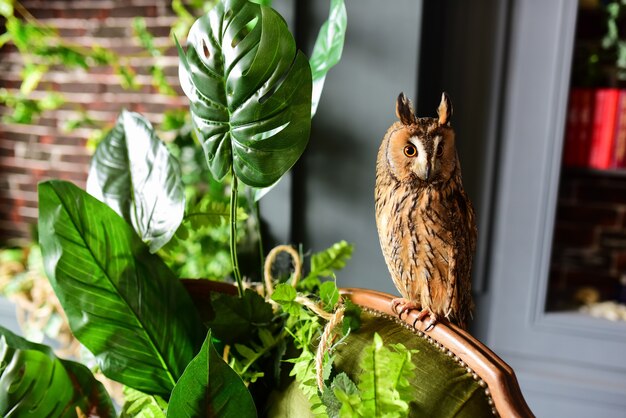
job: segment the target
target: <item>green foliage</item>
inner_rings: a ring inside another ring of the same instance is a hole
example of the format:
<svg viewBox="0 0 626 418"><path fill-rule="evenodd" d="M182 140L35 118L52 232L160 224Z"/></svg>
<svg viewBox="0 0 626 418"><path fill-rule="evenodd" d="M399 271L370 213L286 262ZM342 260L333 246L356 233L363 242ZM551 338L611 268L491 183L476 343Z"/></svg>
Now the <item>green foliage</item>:
<svg viewBox="0 0 626 418"><path fill-rule="evenodd" d="M196 357L191 361L173 390L166 416L176 418L209 417L240 418L257 417L256 408L251 395L241 379L224 361L217 353L211 341L211 332L209 332L200 351Z"/></svg>
<svg viewBox="0 0 626 418"><path fill-rule="evenodd" d="M299 314L301 307L295 300L297 295L296 289L290 285L286 283L279 283L276 287L270 298L281 305L284 311L292 315L296 315Z"/></svg>
<svg viewBox="0 0 626 418"><path fill-rule="evenodd" d="M96 148L87 188L97 199L68 182L50 181L39 184L39 235L45 271L67 315L72 332L95 357L105 375L126 385L122 417L257 416L252 394L278 387L285 363L293 364L292 371L318 415L326 412L316 385L314 351L324 326L319 308L331 312L339 305L339 294L334 278L335 271L343 267L353 248L344 241L312 257L310 273L297 288L278 284L272 298L281 306L275 308L257 293L240 285L240 298L214 293L210 304L215 316L209 320L210 334L176 275L213 272L218 279L238 274L236 248L258 241L258 219L247 214L254 211L253 187L271 187L298 160L308 141L312 106L316 108L320 91L312 102L311 81L314 77L320 87L328 69L338 61L345 31L345 7L342 0L332 0L329 20L323 27L313 54L314 69L297 48L284 20L263 0L260 5L241 0L224 0L196 22L189 33L187 53L181 52L181 82L192 103L191 112L173 111L165 114L161 129L174 131L175 141L165 146L144 117L123 111L116 124ZM34 18L19 19L11 2L0 0L0 14L6 17L7 32L0 36L0 44L12 42L25 60L19 95L0 89L0 101L12 107L14 121L31 121L45 110L62 106L61 96L50 95L45 101L28 98L52 66L80 69L106 65L116 71L124 88L137 88L135 73L128 60L100 47L85 48L65 42L54 29L39 24ZM83 412L94 412L94 401L108 417L110 401L88 370L52 357L45 348L25 356L26 382L2 363L2 387L24 384L29 396L44 398L39 407L53 409L70 398L87 404ZM163 54L141 17L133 20L133 30L146 55L157 58ZM202 2L174 0L172 6L182 22L177 31L192 21L190 9L203 7ZM79 108L79 118L65 123L68 130L87 127L101 133L104 127ZM163 94L174 94L157 59L151 70L153 85ZM37 379L32 365L42 357L61 364L49 378ZM333 349L324 359L324 379L330 381ZM359 322L348 319L342 330L346 334ZM358 308L347 306L347 318L358 314ZM191 120L202 148L195 146ZM86 395L80 398L68 397L72 390ZM254 262L245 262L251 270L261 270ZM251 188L238 191L238 180ZM228 266L223 257L232 257ZM176 274L166 265L176 266ZM230 173L230 181L221 181Z"/></svg>
<svg viewBox="0 0 626 418"><path fill-rule="evenodd" d="M617 70L617 77L621 80L626 80L626 30L624 30L626 23L626 0L613 0L606 3L607 23L607 32L602 41L602 46L606 49L613 51L615 62L615 66Z"/></svg>
<svg viewBox="0 0 626 418"><path fill-rule="evenodd" d="M4 24L4 31L0 38L0 46L11 43L15 46L23 61L22 80L19 93L10 95L6 93L0 95L0 102L13 110L11 114L5 115L4 119L8 122L28 124L47 110L56 109L64 103L62 95L50 93L46 97L35 99L28 96L38 87L41 80L51 67L63 67L69 69L79 69L86 70L94 66L111 66L122 78L123 84L135 86L133 70L113 52L96 45L89 47L69 43L59 35L55 28L41 24L18 2L14 8L12 2L5 0L2 4L0 12L5 19ZM16 10L21 16L15 15Z"/></svg>
<svg viewBox="0 0 626 418"><path fill-rule="evenodd" d="M180 283L158 257L150 253L129 225L110 208L70 183L59 181L51 181L39 184L39 235L45 269L54 290L64 308L74 335L96 356L105 375L146 393L167 396L202 342L203 327L189 297Z"/></svg>
<svg viewBox="0 0 626 418"><path fill-rule="evenodd" d="M179 45L181 86L191 102L191 111L196 132L203 146L209 167L214 177L220 181L232 170L242 183L255 187L268 187L274 183L297 161L307 144L310 130L311 78L310 66L302 53L296 51L295 42L284 20L275 11L244 0L224 0L195 22L188 35L186 54Z"/></svg>
<svg viewBox="0 0 626 418"><path fill-rule="evenodd" d="M259 365L260 360L268 357L273 354L276 355L272 372L274 380L279 379L281 357L284 353L285 340L283 332L275 336L268 328L258 328L258 342L249 338L247 345L241 344L235 344L232 359L229 364L244 381L252 383L256 382L258 378L264 377L265 373Z"/></svg>
<svg viewBox="0 0 626 418"><path fill-rule="evenodd" d="M213 310L219 314L207 324L214 333L214 337L228 344L232 344L244 341L256 335L257 328L269 327L273 319L273 313L271 305L265 301L263 297L250 289L246 289L242 298L224 294L216 294L212 299L212 304Z"/></svg>
<svg viewBox="0 0 626 418"><path fill-rule="evenodd" d="M87 192L107 204L132 225L145 243L149 245L151 252L155 252L170 240L183 219L185 206L185 199L179 164L157 136L149 122L139 114L122 111L115 126L97 148L93 158L87 182Z"/></svg>
<svg viewBox="0 0 626 418"><path fill-rule="evenodd" d="M97 381L86 367L78 363L59 359L54 355L49 347L27 341L0 326L0 416L15 417L48 416L69 417L76 416L77 410L81 410L83 414L96 413L101 417L116 417L115 412L110 399L101 383Z"/></svg>
<svg viewBox="0 0 626 418"><path fill-rule="evenodd" d="M154 46L154 39L152 35L148 30L146 26L145 19L141 17L136 17L133 21L133 30L141 45L152 57L157 58L163 55L163 52ZM177 93L169 84L166 79L163 67L157 59L150 69L152 77L152 84L161 94L175 96Z"/></svg>
<svg viewBox="0 0 626 418"><path fill-rule="evenodd" d="M166 418L165 410L167 409L167 402L157 395L148 395L137 390L125 386L123 390L125 401L120 414L120 418Z"/></svg>
<svg viewBox="0 0 626 418"><path fill-rule="evenodd" d="M344 241L340 241L327 249L318 253L312 255L311 260L310 272L300 283L299 287L303 290L310 291L321 284L321 278L335 278L334 271L339 270L345 267L346 263L350 258L354 250L354 246Z"/></svg>
<svg viewBox="0 0 626 418"><path fill-rule="evenodd" d="M408 350L404 345L400 344L385 346L380 336L375 332L372 345L367 348L360 364L363 371L360 375L358 385L356 385L344 374L337 375L331 385L331 392L341 404L338 416L345 417L408 417L409 404L413 396L410 389L410 383L415 367L411 359L416 350ZM336 405L332 399L331 404Z"/></svg>

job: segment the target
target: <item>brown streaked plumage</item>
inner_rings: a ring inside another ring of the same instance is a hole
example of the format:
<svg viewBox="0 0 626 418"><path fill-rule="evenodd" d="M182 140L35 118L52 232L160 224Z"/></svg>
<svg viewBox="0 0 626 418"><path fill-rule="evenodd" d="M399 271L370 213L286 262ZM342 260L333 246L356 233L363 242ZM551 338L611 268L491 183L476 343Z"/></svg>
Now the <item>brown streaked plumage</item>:
<svg viewBox="0 0 626 418"><path fill-rule="evenodd" d="M463 188L460 165L455 145L455 134L450 125L452 107L448 95L444 92L438 110L438 118L417 118L408 99L402 92L397 99L396 113L399 119L388 130L380 146L377 159L375 201L377 227L382 250L393 281L403 298L393 300L394 310L400 314L413 309L421 309L420 319L430 316L429 328L442 316L465 329L473 307L470 278L477 233L473 207Z"/></svg>

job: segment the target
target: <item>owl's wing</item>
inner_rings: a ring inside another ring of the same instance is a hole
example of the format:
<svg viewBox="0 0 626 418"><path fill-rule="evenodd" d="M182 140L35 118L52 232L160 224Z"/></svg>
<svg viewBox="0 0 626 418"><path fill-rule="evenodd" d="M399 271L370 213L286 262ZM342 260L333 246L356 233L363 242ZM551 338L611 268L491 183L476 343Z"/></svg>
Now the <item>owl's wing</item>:
<svg viewBox="0 0 626 418"><path fill-rule="evenodd" d="M464 327L473 307L471 292L471 278L472 260L476 249L477 231L473 206L462 188L458 188L454 193L452 201L453 222L450 223L453 228L452 232L454 240L450 248L449 273L449 301L452 312L452 320Z"/></svg>

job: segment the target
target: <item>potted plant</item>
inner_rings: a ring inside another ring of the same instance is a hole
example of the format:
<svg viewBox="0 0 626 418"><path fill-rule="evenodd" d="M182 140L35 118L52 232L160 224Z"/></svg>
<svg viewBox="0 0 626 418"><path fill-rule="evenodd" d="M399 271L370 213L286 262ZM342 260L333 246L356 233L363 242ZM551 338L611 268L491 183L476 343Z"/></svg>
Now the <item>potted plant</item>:
<svg viewBox="0 0 626 418"><path fill-rule="evenodd" d="M180 164L141 115L124 111L94 154L86 191L70 183L54 180L39 184L39 240L46 274L63 308L74 336L94 355L100 370L109 378L125 385L121 416L184 417L211 416L395 416L449 414L476 416L477 411L491 410L490 395L484 393L484 381L463 360L447 354L446 366L428 360L439 348L422 333L419 338L388 314L389 300L372 292L344 291L342 297L333 277L351 256L352 246L342 241L312 256L304 275L302 252L287 246L277 247L249 270L263 271L261 283L251 283L242 277L237 248L244 218L249 216L240 203L243 187L250 201L261 197L299 158L305 147L326 72L340 57L346 21L343 0L332 0L329 20L323 26L310 61L298 50L283 18L270 7L242 0L222 0L207 14L199 18L190 30L186 51L179 45L181 86L190 100L191 119L213 179L226 182L229 200L201 200L192 209L186 204ZM49 348L23 339L0 328L0 413L7 416L117 416L108 392L84 365L56 357ZM234 285L206 280L182 280L171 270L171 243L184 242L192 231L220 228L227 224ZM454 382L446 388L455 395L452 402L443 402L425 390L424 372L435 382ZM275 259L283 252L289 253L293 266L284 279L276 279ZM432 331L447 333L445 323Z"/></svg>

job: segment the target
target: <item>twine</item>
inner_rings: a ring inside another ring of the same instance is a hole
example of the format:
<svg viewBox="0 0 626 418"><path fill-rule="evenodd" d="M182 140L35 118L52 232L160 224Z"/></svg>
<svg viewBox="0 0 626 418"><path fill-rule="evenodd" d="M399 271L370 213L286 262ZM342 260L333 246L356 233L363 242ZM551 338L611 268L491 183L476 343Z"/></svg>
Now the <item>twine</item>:
<svg viewBox="0 0 626 418"><path fill-rule="evenodd" d="M269 298L273 292L273 277L271 273L271 269L278 255L282 252L286 252L291 256L294 270L293 276L291 284L295 289L299 280L300 280L302 268L302 261L298 252L292 247L288 245L279 245L271 250L267 256L264 266L264 277L266 288L266 296Z"/></svg>
<svg viewBox="0 0 626 418"><path fill-rule="evenodd" d="M342 304L341 306L336 310L327 323L321 336L319 345L318 345L315 359L316 363L317 384L320 392L324 392L323 365L324 354L329 350L332 340L330 337L333 331L343 320L345 308Z"/></svg>

